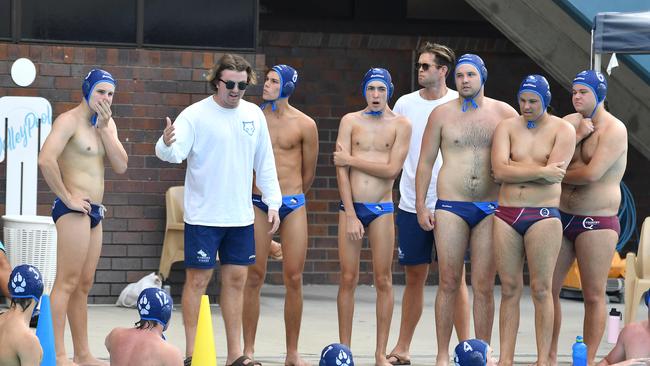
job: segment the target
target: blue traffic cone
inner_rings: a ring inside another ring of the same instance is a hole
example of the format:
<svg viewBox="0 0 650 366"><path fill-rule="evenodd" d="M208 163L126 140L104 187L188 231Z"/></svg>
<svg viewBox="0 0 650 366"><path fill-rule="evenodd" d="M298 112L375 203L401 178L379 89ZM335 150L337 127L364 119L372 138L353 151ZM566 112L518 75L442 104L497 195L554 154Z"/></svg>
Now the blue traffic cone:
<svg viewBox="0 0 650 366"><path fill-rule="evenodd" d="M40 366L56 366L56 354L55 350L52 317L50 305L50 299L48 295L43 295L41 299L41 304L39 320L36 330L36 335L40 342L43 352L43 356Z"/></svg>

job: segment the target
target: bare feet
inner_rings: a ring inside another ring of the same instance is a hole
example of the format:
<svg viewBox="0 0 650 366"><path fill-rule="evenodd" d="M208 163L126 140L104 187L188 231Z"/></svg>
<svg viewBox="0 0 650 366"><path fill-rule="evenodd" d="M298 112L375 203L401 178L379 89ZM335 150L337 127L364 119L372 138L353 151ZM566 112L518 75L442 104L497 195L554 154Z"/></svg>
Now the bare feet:
<svg viewBox="0 0 650 366"><path fill-rule="evenodd" d="M74 358L74 362L80 366L109 366L109 363L104 361L99 360L92 356L93 355L88 354L87 356L83 357L79 357L75 356Z"/></svg>
<svg viewBox="0 0 650 366"><path fill-rule="evenodd" d="M287 355L287 357L285 360L285 366L310 366L310 364L299 356L300 355L291 356Z"/></svg>
<svg viewBox="0 0 650 366"><path fill-rule="evenodd" d="M449 355L443 355L439 353L437 356L436 361L436 366L448 366L449 364Z"/></svg>
<svg viewBox="0 0 650 366"><path fill-rule="evenodd" d="M283 258L282 248L280 243L272 239L269 252L269 257L276 260L282 260Z"/></svg>
<svg viewBox="0 0 650 366"><path fill-rule="evenodd" d="M68 359L66 355L65 357L57 357L56 360L56 366L79 366L79 365Z"/></svg>
<svg viewBox="0 0 650 366"><path fill-rule="evenodd" d="M388 360L385 355L376 355L375 358L375 366L392 366L390 362Z"/></svg>

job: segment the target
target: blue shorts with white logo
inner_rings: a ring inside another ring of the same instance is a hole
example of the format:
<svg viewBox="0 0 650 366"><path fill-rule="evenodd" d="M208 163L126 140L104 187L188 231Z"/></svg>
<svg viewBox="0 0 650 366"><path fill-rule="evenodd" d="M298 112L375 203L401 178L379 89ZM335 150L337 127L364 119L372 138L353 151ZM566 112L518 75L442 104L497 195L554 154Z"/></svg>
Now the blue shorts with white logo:
<svg viewBox="0 0 650 366"><path fill-rule="evenodd" d="M436 252L434 244L434 236L433 231L426 231L421 228L417 219L417 214L398 209L396 221L398 230L398 260L401 265L418 265L432 262L432 258L436 260Z"/></svg>
<svg viewBox="0 0 650 366"><path fill-rule="evenodd" d="M189 268L212 269L216 263L216 255L218 251L220 264L247 265L255 264L255 246L253 225L238 227L217 227L198 225L194 225L185 223L184 236L184 254L185 266Z"/></svg>

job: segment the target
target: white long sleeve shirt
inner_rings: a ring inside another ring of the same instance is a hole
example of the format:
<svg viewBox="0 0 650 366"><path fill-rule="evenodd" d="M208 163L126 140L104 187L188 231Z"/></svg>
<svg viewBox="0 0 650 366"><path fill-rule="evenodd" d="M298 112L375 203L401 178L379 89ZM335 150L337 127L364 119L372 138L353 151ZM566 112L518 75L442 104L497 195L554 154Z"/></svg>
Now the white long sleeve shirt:
<svg viewBox="0 0 650 366"><path fill-rule="evenodd" d="M236 108L231 109L220 107L211 96L191 105L181 112L174 122L176 141L169 146L165 145L162 136L156 143L156 155L162 160L173 163L179 163L187 159L184 195L184 222L195 225L230 227L251 225L254 221L254 214L251 197L253 174L255 172L257 186L263 193L263 200L270 209L278 210L282 202L282 198L276 171L274 157L266 120L260 108L255 104L242 100Z"/></svg>
<svg viewBox="0 0 650 366"><path fill-rule="evenodd" d="M458 98L458 93L448 88L446 95L441 98L434 100L426 100L420 96L419 90L402 96L397 101L393 109L397 113L406 117L412 122L412 134L409 149L404 163L400 181L400 196L399 209L412 213L416 213L415 200L416 202L415 178L421 147L423 134L430 114L436 107L449 101ZM431 180L427 194L426 205L430 210L434 210L437 199L436 187L438 174L442 164L442 157L439 151L433 168Z"/></svg>

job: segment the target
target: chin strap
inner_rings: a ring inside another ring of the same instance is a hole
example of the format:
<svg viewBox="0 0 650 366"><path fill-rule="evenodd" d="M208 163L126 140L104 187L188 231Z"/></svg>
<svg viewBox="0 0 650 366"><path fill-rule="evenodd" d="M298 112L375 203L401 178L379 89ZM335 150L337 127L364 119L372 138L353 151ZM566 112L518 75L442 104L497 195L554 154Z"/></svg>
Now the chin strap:
<svg viewBox="0 0 650 366"><path fill-rule="evenodd" d="M479 108L478 104L475 102L474 97L469 97L471 98L464 98L461 108L462 112L465 112L469 110L470 108L477 109Z"/></svg>
<svg viewBox="0 0 650 366"><path fill-rule="evenodd" d="M383 113L383 111L368 111L366 112L362 112L365 114L372 116L381 116Z"/></svg>
<svg viewBox="0 0 650 366"><path fill-rule="evenodd" d="M261 104L260 103L260 107L263 111L264 110L266 106L271 105L272 111L276 111L277 109L277 104L275 100L271 101L266 101Z"/></svg>

